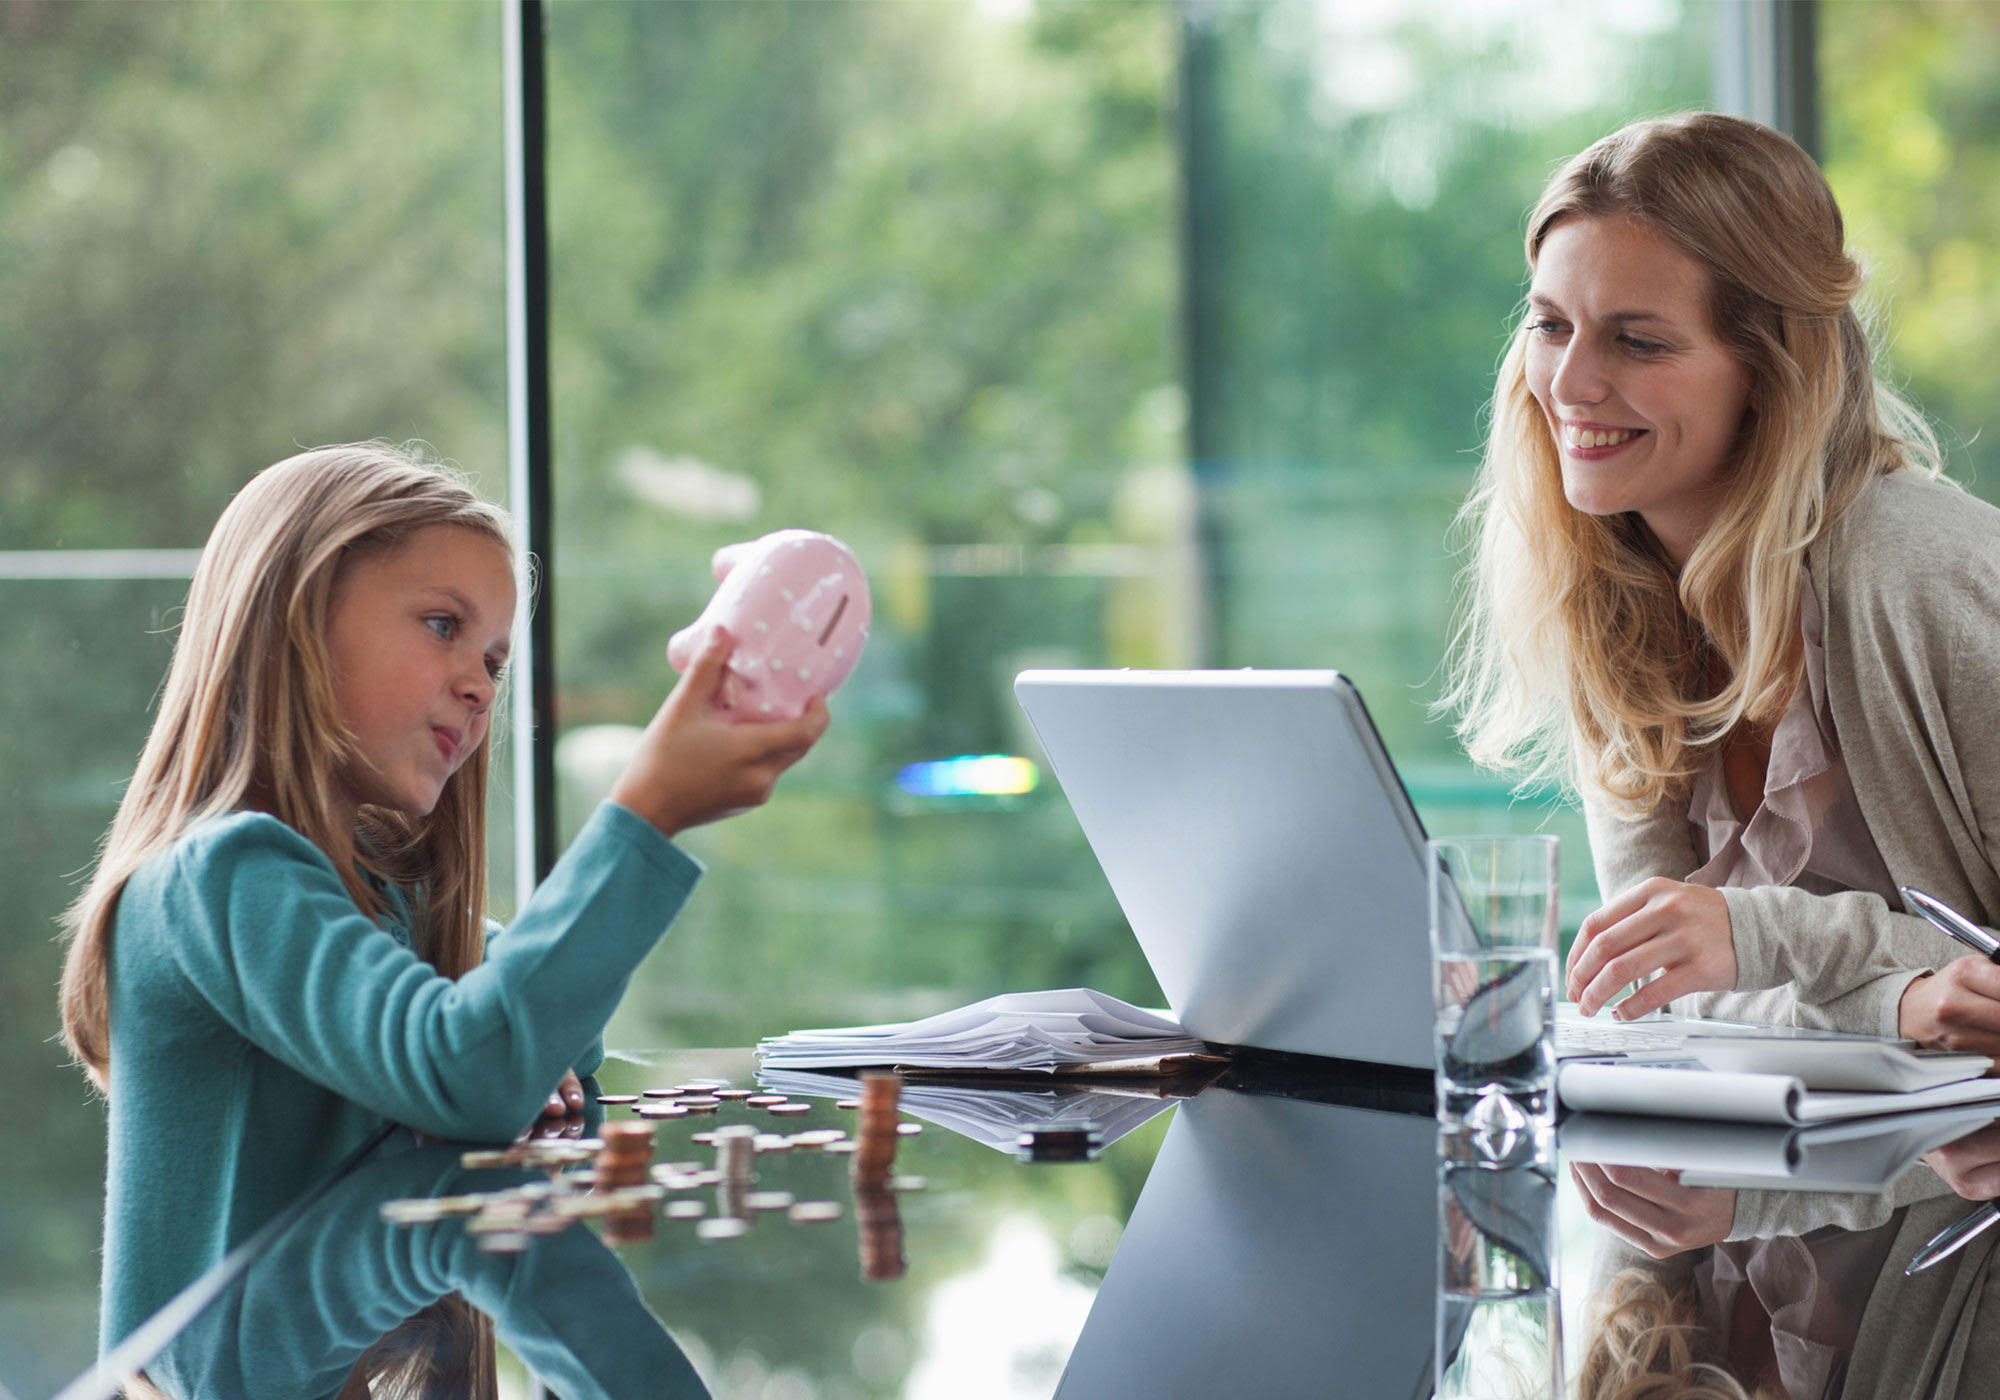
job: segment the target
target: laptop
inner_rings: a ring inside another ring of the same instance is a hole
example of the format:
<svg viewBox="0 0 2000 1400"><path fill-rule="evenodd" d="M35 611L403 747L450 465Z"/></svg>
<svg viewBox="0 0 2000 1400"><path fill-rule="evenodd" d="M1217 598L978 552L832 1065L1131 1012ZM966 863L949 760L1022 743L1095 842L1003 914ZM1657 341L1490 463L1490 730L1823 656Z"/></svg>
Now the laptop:
<svg viewBox="0 0 2000 1400"><path fill-rule="evenodd" d="M1057 1400L1207 1400L1219 1397L1355 1396L1378 1400L1424 1400L1432 1394L1439 1203L1435 1119L1211 1088L1179 1105L1055 1392Z"/></svg>
<svg viewBox="0 0 2000 1400"><path fill-rule="evenodd" d="M1429 1070L1433 1054L1425 831L1356 687L1336 670L1242 670L1227 671L1028 670L1016 677L1015 693L1172 1010L1190 1033L1217 1045L1290 1052ZM1664 1016L1627 1023L1582 1020L1571 1006L1557 1019L1559 1055L1672 1054L1689 1025Z"/></svg>

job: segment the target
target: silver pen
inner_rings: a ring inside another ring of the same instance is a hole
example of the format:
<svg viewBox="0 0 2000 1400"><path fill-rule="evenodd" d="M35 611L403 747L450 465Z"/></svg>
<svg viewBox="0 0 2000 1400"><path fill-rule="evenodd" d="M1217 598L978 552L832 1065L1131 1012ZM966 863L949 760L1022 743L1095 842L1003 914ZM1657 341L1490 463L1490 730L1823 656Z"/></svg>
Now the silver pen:
<svg viewBox="0 0 2000 1400"><path fill-rule="evenodd" d="M1904 1271L1906 1276L1914 1276L1961 1249L2000 1220L2000 1201L1989 1201L1935 1236L1916 1253Z"/></svg>
<svg viewBox="0 0 2000 1400"><path fill-rule="evenodd" d="M1906 885L1898 888L1907 903L1942 932L1996 963L2000 963L2000 940L1941 901L1922 891ZM1904 1271L1906 1276L1913 1276L1955 1253L2000 1220L2000 1199L1986 1203L1935 1236L1918 1251Z"/></svg>
<svg viewBox="0 0 2000 1400"><path fill-rule="evenodd" d="M1907 885L1898 887L1906 902L1943 933L1995 962L2000 964L2000 939L1933 896Z"/></svg>

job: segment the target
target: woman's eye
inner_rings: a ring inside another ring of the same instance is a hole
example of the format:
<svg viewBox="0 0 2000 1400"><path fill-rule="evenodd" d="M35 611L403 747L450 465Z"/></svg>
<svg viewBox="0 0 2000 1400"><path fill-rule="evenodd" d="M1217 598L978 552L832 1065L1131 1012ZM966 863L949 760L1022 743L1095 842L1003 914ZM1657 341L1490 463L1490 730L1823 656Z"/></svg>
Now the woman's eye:
<svg viewBox="0 0 2000 1400"><path fill-rule="evenodd" d="M1561 322L1543 318L1530 321L1528 328L1530 333L1544 337L1550 337L1560 334L1565 328Z"/></svg>
<svg viewBox="0 0 2000 1400"><path fill-rule="evenodd" d="M1657 354L1664 351L1666 347L1658 343L1648 341L1629 336L1622 338L1627 348L1636 353L1646 355Z"/></svg>

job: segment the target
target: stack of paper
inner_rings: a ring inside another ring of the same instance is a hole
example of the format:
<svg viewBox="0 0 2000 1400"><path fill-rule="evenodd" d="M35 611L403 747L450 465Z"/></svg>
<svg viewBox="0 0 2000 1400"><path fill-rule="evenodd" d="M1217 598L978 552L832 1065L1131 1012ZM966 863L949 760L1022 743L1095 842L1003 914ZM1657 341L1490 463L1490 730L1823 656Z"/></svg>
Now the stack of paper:
<svg viewBox="0 0 2000 1400"><path fill-rule="evenodd" d="M765 1068L820 1069L881 1065L956 1071L1164 1073L1183 1066L1189 1056L1203 1056L1209 1047L1189 1035L1166 1013L1141 1009L1091 989L1067 989L1003 995L912 1023L797 1031L762 1041L756 1050Z"/></svg>
<svg viewBox="0 0 2000 1400"><path fill-rule="evenodd" d="M1085 1090L1048 1083L1046 1087L979 1087L918 1081L903 1084L898 1101L899 1110L999 1150L1013 1151L1023 1131L1087 1122L1096 1125L1095 1146L1106 1147L1174 1105L1177 1097L1140 1088L1100 1087ZM852 1098L859 1092L853 1077L815 1072L780 1070L759 1073L760 1086L798 1098L809 1096Z"/></svg>

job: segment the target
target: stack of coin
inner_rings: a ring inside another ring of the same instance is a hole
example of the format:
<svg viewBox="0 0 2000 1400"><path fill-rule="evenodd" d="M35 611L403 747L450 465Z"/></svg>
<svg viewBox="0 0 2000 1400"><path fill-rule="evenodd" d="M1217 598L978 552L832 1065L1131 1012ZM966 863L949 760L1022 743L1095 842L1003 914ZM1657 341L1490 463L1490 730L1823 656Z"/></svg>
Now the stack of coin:
<svg viewBox="0 0 2000 1400"><path fill-rule="evenodd" d="M893 1169L898 1137L900 1077L893 1073L873 1071L861 1075L861 1098L853 1166L853 1174L858 1190L864 1185L878 1187L887 1181Z"/></svg>
<svg viewBox="0 0 2000 1400"><path fill-rule="evenodd" d="M885 1280L901 1277L907 1268L903 1248L903 1231L897 1198L881 1185L865 1182L857 1176L855 1183L855 1213L858 1226L857 1243L861 1273L863 1280ZM893 1132L889 1138L893 1148Z"/></svg>
<svg viewBox="0 0 2000 1400"><path fill-rule="evenodd" d="M604 1145L597 1154L594 1182L597 1190L610 1191L647 1184L654 1147L654 1127L644 1122L623 1121L605 1124L602 1129ZM653 1212L650 1203L641 1202L615 1209L606 1216L605 1238L614 1244L647 1240L653 1237Z"/></svg>

